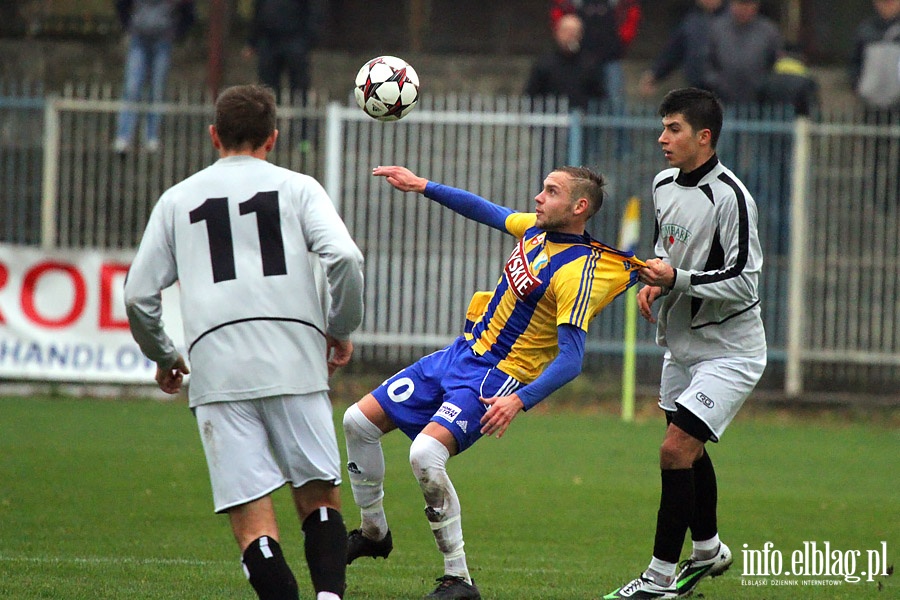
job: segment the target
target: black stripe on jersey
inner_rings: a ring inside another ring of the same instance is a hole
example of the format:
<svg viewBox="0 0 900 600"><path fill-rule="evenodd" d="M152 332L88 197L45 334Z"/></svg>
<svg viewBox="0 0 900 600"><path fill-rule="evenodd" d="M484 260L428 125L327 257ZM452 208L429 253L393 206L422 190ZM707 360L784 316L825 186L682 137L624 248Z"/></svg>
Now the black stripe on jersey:
<svg viewBox="0 0 900 600"><path fill-rule="evenodd" d="M723 271L705 274L695 274L691 276L691 285L700 285L714 283L739 276L746 266L749 255L749 217L746 199L739 185L726 174L722 173L717 178L730 187L735 193L738 211L738 252L735 263L732 267ZM709 251L713 253L713 247Z"/></svg>
<svg viewBox="0 0 900 600"><path fill-rule="evenodd" d="M654 190L664 185L670 184L671 183L675 181L675 176L669 176L659 181L655 187Z"/></svg>
<svg viewBox="0 0 900 600"><path fill-rule="evenodd" d="M703 270L707 272L712 271L716 271L722 268L725 262L725 253L720 241L720 236L718 227L714 234L706 263ZM699 297L692 297L691 308L691 315L692 319L698 314L703 303L703 299Z"/></svg>
<svg viewBox="0 0 900 600"><path fill-rule="evenodd" d="M655 246L659 239L660 225L657 217L654 221L654 226L653 245ZM669 176L659 181L655 187L654 191L663 185L667 185L675 181L675 176Z"/></svg>
<svg viewBox="0 0 900 600"><path fill-rule="evenodd" d="M709 184L703 184L699 188L707 197L713 205L715 205L715 201L713 193L711 188Z"/></svg>
<svg viewBox="0 0 900 600"><path fill-rule="evenodd" d="M277 317L252 317L250 318L239 319L222 323L200 334L191 344L188 349L189 354L195 345L205 336L215 331L224 327L241 323L256 321L269 321L292 322L313 328L324 337L327 335L314 324L300 319Z"/></svg>
<svg viewBox="0 0 900 600"><path fill-rule="evenodd" d="M759 298L756 301L747 307L728 316L721 320L708 322L703 324L691 327L692 330L703 328L712 325L719 325L724 323L731 319L743 314L752 309L760 303Z"/></svg>

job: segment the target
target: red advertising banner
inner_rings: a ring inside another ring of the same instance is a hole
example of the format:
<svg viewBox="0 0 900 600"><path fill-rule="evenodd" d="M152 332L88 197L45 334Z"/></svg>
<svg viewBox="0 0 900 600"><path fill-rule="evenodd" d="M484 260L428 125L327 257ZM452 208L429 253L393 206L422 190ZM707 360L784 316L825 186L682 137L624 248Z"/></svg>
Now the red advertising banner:
<svg viewBox="0 0 900 600"><path fill-rule="evenodd" d="M156 366L144 357L130 335L123 302L123 285L134 252L110 250L44 250L36 248L0 244L0 378L76 382L152 384ZM184 345L177 286L163 292L163 315L167 331L179 347Z"/></svg>

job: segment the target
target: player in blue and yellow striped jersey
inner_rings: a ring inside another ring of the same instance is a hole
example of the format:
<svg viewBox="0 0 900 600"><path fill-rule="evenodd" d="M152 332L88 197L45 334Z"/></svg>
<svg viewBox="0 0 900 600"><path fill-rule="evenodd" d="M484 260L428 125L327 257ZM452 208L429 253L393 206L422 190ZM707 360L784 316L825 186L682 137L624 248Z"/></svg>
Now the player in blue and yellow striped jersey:
<svg viewBox="0 0 900 600"><path fill-rule="evenodd" d="M587 325L605 305L637 281L637 270L644 264L630 253L617 250L592 239L585 231L585 222L599 210L604 196L602 177L582 167L562 167L550 173L535 200L535 213L518 213L465 191L427 181L401 166L378 167L372 172L400 190L418 192L464 216L518 238L493 292L476 292L467 312L467 330L454 343L397 373L346 411L343 421L348 451L348 469L355 501L361 508L362 525L349 535L348 564L360 556L387 556L393 547L383 508L384 459L379 438L398 427L413 440L409 460L427 501L426 514L444 559L445 572L428 598L478 599L480 595L470 578L464 553L459 501L445 470L448 458L464 450L485 434L502 436L517 413L530 408L581 373Z"/></svg>

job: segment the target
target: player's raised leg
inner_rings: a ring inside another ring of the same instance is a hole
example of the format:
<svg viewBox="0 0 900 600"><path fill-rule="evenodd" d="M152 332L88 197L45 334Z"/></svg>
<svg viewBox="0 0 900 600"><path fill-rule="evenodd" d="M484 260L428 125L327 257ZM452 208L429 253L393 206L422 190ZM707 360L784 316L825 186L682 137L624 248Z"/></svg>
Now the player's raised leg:
<svg viewBox="0 0 900 600"><path fill-rule="evenodd" d="M444 599L480 600L481 596L470 576L466 560L461 521L461 508L457 493L446 471L446 464L451 455L457 454L457 442L452 433L441 425L431 421L413 441L410 448L410 464L422 490L426 503L425 513L430 524L438 547L444 557L444 575L438 579L438 587L425 598Z"/></svg>
<svg viewBox="0 0 900 600"><path fill-rule="evenodd" d="M347 466L354 500L360 509L361 527L349 533L346 563L350 564L359 556L388 557L393 545L383 506L385 465L381 441L382 436L396 428L373 395L368 394L345 411L343 422L348 458Z"/></svg>

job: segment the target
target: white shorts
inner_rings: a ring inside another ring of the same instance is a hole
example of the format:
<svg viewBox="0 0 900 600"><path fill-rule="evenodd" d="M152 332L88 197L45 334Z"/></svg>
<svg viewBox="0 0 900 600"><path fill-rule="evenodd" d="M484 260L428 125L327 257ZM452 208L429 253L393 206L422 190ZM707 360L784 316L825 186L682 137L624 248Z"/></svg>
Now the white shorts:
<svg viewBox="0 0 900 600"><path fill-rule="evenodd" d="M767 362L766 353L751 357L728 357L707 360L688 365L676 362L667 351L662 368L659 407L670 412L678 410L679 406L686 409L708 426L712 433L711 440L717 442L761 377Z"/></svg>
<svg viewBox="0 0 900 600"><path fill-rule="evenodd" d="M340 459L333 420L332 405L325 391L302 395L276 396L249 400L221 402L199 405L194 410L209 470L215 511L219 512L264 497L289 481L296 488L312 480L325 480L337 485L341 483Z"/></svg>

